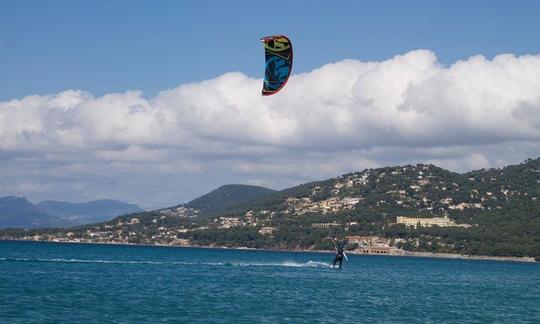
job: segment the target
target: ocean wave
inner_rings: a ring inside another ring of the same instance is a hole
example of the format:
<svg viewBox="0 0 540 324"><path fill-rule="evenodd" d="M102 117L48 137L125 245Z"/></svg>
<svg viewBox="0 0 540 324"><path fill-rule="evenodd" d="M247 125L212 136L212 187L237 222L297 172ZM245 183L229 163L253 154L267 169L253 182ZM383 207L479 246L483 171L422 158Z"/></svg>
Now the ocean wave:
<svg viewBox="0 0 540 324"><path fill-rule="evenodd" d="M286 261L278 263L232 263L232 265L237 266L244 266L265 267L295 267L300 268L304 267L315 268L330 268L333 266L327 263L314 261L310 261L303 263L296 262L292 261Z"/></svg>
<svg viewBox="0 0 540 324"><path fill-rule="evenodd" d="M156 265L179 264L184 264L188 265L197 263L179 262L158 261L136 260L113 260L91 259L92 260L84 259L76 259L54 258L50 259L36 258L0 258L0 261L30 262L41 262L64 263L92 263L115 264L147 264Z"/></svg>
<svg viewBox="0 0 540 324"><path fill-rule="evenodd" d="M0 261L23 262L40 262L63 263L84 263L107 264L135 264L158 265L185 265L189 266L193 265L196 266L223 266L258 267L291 267L300 268L304 267L313 268L332 268L331 264L325 263L324 262L310 261L303 263L293 261L275 262L196 262L174 261L161 261L139 260L121 260L83 259L51 258L52 259L38 258L0 258Z"/></svg>

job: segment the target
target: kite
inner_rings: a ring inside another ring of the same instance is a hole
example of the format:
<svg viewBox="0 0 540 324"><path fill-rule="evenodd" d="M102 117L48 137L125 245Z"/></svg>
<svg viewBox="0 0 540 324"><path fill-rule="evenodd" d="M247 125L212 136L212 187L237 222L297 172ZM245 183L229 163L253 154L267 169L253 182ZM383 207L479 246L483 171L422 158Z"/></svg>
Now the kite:
<svg viewBox="0 0 540 324"><path fill-rule="evenodd" d="M265 96L273 95L282 89L288 81L292 68L293 56L292 43L286 36L280 35L261 38L265 51L265 75L263 83L262 95Z"/></svg>

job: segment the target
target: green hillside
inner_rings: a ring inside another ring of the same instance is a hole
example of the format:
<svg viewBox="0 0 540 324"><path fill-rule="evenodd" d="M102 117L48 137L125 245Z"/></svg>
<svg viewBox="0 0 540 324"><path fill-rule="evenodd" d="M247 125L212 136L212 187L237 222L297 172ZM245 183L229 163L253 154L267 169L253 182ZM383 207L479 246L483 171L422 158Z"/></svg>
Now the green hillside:
<svg viewBox="0 0 540 324"><path fill-rule="evenodd" d="M72 236L87 241L176 244L284 249L332 249L332 239L344 239L348 236L376 236L385 240L389 246L402 250L501 256L529 256L540 257L540 158L499 169L479 170L461 174L448 171L432 165L410 165L369 169L322 181L304 184L281 191L263 195L258 199L222 207L228 198L221 194L204 196L194 202L212 201L217 204L189 204L175 208L121 216L113 221L71 230ZM447 217L456 223L451 227L409 227L396 223L396 216L421 217ZM52 230L48 232L31 232L45 235L45 239L61 236L63 232ZM3 237L25 237L30 233L3 233ZM224 209L209 216L201 210L216 210L216 205ZM98 231L100 236L90 236Z"/></svg>
<svg viewBox="0 0 540 324"><path fill-rule="evenodd" d="M234 206L265 196L274 192L274 190L258 186L249 185L229 184L230 185L225 185L187 203L185 207L199 210L205 214L215 214L226 210Z"/></svg>

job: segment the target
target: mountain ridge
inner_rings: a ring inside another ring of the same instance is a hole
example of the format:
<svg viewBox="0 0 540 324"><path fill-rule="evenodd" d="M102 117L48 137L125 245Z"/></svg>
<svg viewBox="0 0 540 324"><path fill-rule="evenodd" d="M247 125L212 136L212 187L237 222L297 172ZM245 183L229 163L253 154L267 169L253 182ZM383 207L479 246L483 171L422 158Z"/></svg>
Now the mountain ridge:
<svg viewBox="0 0 540 324"><path fill-rule="evenodd" d="M60 201L49 200L43 201L37 204L33 204L23 197L15 196L8 196L4 197L0 197L0 228L16 227L29 228L59 227L63 227L87 224L105 221L126 213L144 211L136 205L110 199L102 199L81 203L75 203Z"/></svg>
<svg viewBox="0 0 540 324"><path fill-rule="evenodd" d="M37 227L58 226L62 223L62 220L40 209L23 197L19 196L6 196L4 197L0 197L0 228L5 227L28 227L33 228Z"/></svg>
<svg viewBox="0 0 540 324"><path fill-rule="evenodd" d="M64 201L47 200L36 204L37 207L61 218L71 221L75 225L81 225L105 221L120 215L130 213L144 211L138 205L127 203L112 199L99 199L81 203L66 202Z"/></svg>

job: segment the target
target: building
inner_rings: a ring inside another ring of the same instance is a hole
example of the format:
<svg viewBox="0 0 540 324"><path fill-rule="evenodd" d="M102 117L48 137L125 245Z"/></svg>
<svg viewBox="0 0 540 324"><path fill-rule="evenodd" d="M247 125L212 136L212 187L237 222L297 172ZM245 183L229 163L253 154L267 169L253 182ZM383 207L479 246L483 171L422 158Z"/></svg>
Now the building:
<svg viewBox="0 0 540 324"><path fill-rule="evenodd" d="M278 230L274 227L262 227L258 232L261 234L266 235L270 235L274 232L272 231Z"/></svg>
<svg viewBox="0 0 540 324"><path fill-rule="evenodd" d="M397 250L389 245L389 240L375 236L347 236L348 244L357 244L358 246L353 251L353 253L361 254L376 255L386 255L391 254Z"/></svg>
<svg viewBox="0 0 540 324"><path fill-rule="evenodd" d="M396 219L397 224L403 224L406 226L412 226L416 228L419 226L426 227L430 227L435 225L440 227L444 227L457 226L457 225L454 221L447 217L422 218L413 217L397 216L397 221Z"/></svg>
<svg viewBox="0 0 540 324"><path fill-rule="evenodd" d="M374 236L360 236L357 235L353 236L347 236L347 241L351 244L358 244L359 247L383 247L385 248L390 247L390 240L387 239L382 237Z"/></svg>
<svg viewBox="0 0 540 324"><path fill-rule="evenodd" d="M332 222L334 223L314 223L313 222L312 227L317 228L330 228L332 226L340 226L340 224L338 223Z"/></svg>
<svg viewBox="0 0 540 324"><path fill-rule="evenodd" d="M346 238L349 244L357 244L360 246L364 246L371 245L371 236L347 236Z"/></svg>
<svg viewBox="0 0 540 324"><path fill-rule="evenodd" d="M228 228L242 226L244 225L242 221L237 217L221 217L217 220L220 225L219 227L222 228Z"/></svg>
<svg viewBox="0 0 540 324"><path fill-rule="evenodd" d="M177 243L180 245L189 245L190 242L189 239L177 239Z"/></svg>
<svg viewBox="0 0 540 324"><path fill-rule="evenodd" d="M391 247L381 247L367 246L365 247L361 247L356 250L355 251L360 254L379 255L386 255L390 254Z"/></svg>
<svg viewBox="0 0 540 324"><path fill-rule="evenodd" d="M381 238L377 236L347 236L346 238L349 243L352 244L358 244L358 246L362 246L383 247L388 247L389 245L389 240L384 238Z"/></svg>

